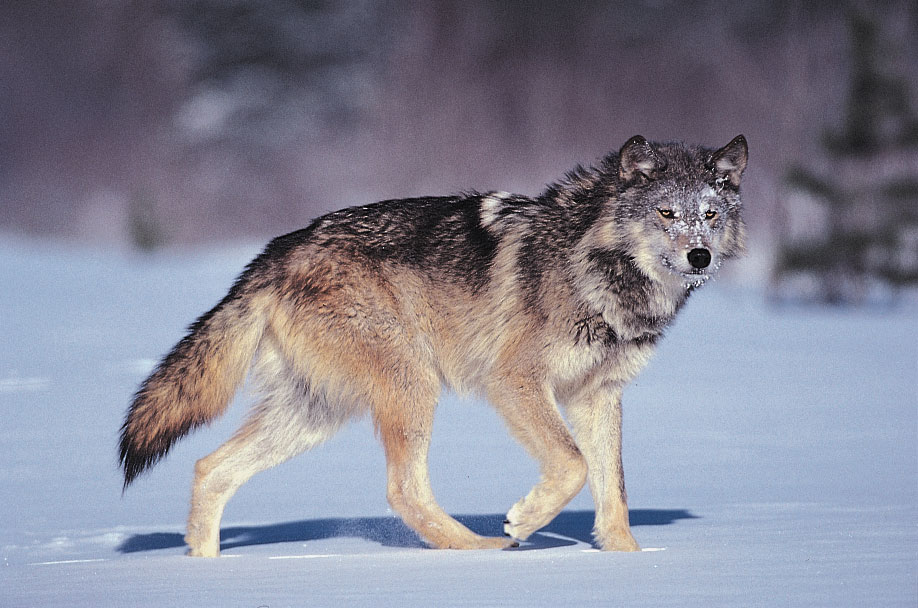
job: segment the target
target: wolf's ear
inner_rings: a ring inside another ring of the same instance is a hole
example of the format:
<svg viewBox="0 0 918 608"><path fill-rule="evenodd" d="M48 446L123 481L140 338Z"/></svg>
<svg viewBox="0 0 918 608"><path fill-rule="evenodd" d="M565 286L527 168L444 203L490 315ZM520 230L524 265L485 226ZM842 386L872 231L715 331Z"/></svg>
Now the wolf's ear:
<svg viewBox="0 0 918 608"><path fill-rule="evenodd" d="M619 154L619 176L625 183L641 178L652 180L656 179L665 168L667 164L664 158L656 152L652 146L644 137L637 135L628 140L622 147Z"/></svg>
<svg viewBox="0 0 918 608"><path fill-rule="evenodd" d="M719 178L726 178L735 187L739 187L742 174L746 166L748 157L748 147L744 135L738 135L728 144L711 155L707 163L708 168Z"/></svg>

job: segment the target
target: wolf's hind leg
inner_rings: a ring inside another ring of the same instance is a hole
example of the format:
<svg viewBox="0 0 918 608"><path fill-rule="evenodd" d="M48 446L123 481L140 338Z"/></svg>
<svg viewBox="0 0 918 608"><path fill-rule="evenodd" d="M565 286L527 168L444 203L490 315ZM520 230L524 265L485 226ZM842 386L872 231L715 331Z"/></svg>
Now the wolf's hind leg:
<svg viewBox="0 0 918 608"><path fill-rule="evenodd" d="M490 387L489 397L505 420L512 433L532 456L540 462L541 479L524 498L519 501L509 510L504 528L507 535L516 539L524 540L537 530L547 525L582 488L585 482L587 470L585 462L552 398L548 388L531 383L524 379L512 379Z"/></svg>
<svg viewBox="0 0 918 608"><path fill-rule="evenodd" d="M387 497L390 504L408 526L415 530L427 543L436 548L463 549L481 549L504 548L513 545L513 540L502 537L484 537L473 532L450 516L437 504L430 486L427 458L439 382L433 379L423 391L385 391L391 400L375 404L374 413L386 455L388 479Z"/></svg>
<svg viewBox="0 0 918 608"><path fill-rule="evenodd" d="M336 428L309 428L295 409L281 406L270 400L265 400L256 409L248 420L230 439L211 454L199 460L196 464L188 526L185 538L191 556L216 557L219 553L219 536L220 522L225 505L238 488L255 474L281 463L320 443L333 434Z"/></svg>

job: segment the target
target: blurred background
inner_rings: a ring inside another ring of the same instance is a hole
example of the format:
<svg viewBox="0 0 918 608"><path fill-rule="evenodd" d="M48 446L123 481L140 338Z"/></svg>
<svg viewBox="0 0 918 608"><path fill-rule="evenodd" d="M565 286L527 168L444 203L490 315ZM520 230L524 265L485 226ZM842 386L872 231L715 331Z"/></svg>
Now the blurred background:
<svg viewBox="0 0 918 608"><path fill-rule="evenodd" d="M750 142L751 158L743 187L753 237L748 260L734 274L770 287L773 299L847 303L892 302L918 281L918 14L915 2L738 2L734 0L546 1L277 0L270 2L234 0L9 0L0 9L0 233L97 244L120 250L148 251L258 241L303 226L318 215L339 207L395 197L500 189L535 195L578 163L589 164L636 134L720 146L742 132Z"/></svg>

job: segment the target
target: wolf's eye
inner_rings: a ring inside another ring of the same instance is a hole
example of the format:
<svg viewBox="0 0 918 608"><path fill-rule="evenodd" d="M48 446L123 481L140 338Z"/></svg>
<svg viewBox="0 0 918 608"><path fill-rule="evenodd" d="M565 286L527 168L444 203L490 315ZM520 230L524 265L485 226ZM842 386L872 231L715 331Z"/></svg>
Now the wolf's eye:
<svg viewBox="0 0 918 608"><path fill-rule="evenodd" d="M660 216L665 219L673 219L674 217L674 213L672 209L659 209L657 210Z"/></svg>
<svg viewBox="0 0 918 608"><path fill-rule="evenodd" d="M718 215L716 211L712 210L707 210L705 213L705 218L709 220L713 219Z"/></svg>

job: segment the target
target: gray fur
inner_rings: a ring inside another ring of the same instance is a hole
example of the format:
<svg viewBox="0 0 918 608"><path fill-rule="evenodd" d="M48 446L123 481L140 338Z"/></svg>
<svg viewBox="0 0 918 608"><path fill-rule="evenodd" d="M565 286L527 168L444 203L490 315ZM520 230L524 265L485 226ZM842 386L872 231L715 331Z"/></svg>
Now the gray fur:
<svg viewBox="0 0 918 608"><path fill-rule="evenodd" d="M235 437L198 463L187 538L193 555L216 555L219 550L219 520L227 499L251 476L325 440L350 419L370 413L386 451L389 502L433 546L459 548L498 548L515 541L478 536L451 518L434 502L425 465L433 416L440 385L485 396L505 419L511 432L539 462L543 476L530 493L509 510L504 532L520 541L549 522L588 481L596 503L596 542L604 549L637 550L630 532L621 460L621 392L648 361L654 347L690 294L716 273L723 261L743 253L745 236L739 187L747 159L746 141L741 135L721 149L650 142L638 135L590 169L579 167L535 198L503 193L397 200L341 210L319 218L307 228L275 239L249 266L220 304L200 319L139 390L122 428L121 453L126 485L165 454L180 436L221 414L253 359L263 397Z"/></svg>

